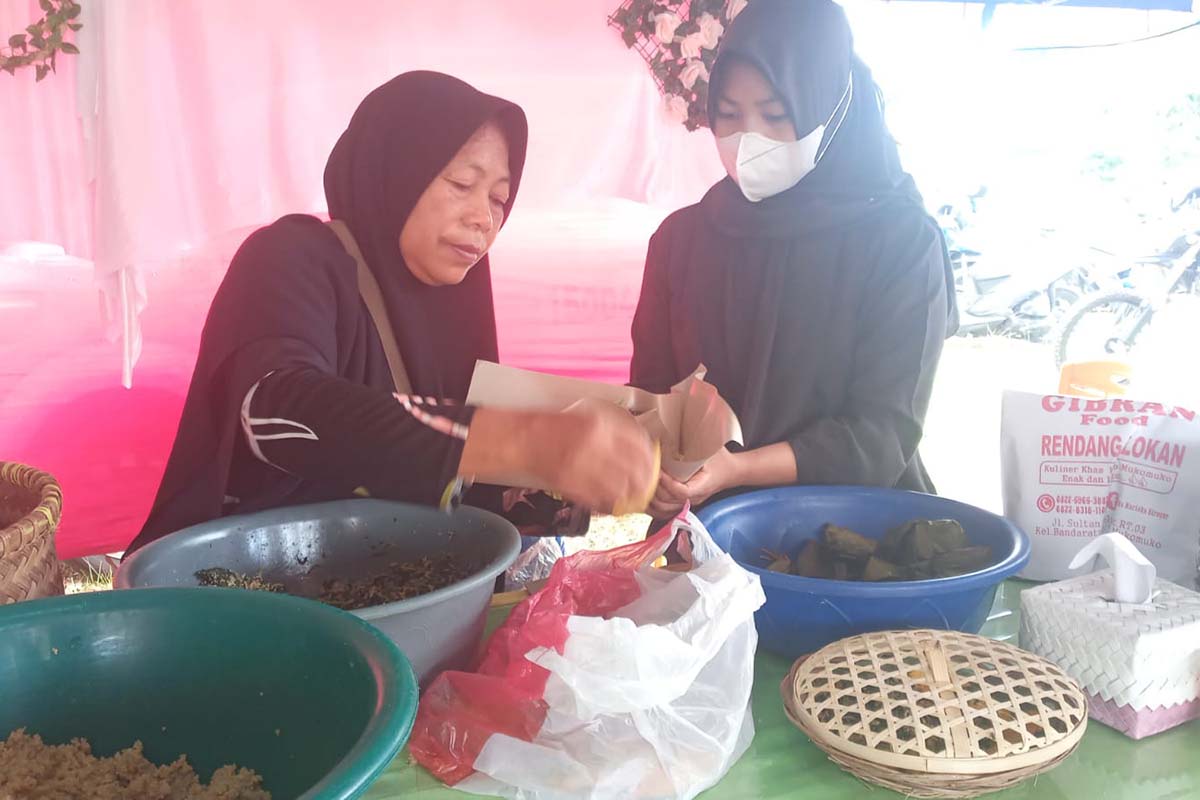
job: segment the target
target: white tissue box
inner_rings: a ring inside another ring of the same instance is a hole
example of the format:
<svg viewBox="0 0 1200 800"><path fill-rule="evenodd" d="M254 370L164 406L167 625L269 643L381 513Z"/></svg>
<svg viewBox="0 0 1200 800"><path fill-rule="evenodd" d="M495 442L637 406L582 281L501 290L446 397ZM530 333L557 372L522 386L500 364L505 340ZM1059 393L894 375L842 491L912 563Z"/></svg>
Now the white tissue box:
<svg viewBox="0 0 1200 800"><path fill-rule="evenodd" d="M1089 697L1089 716L1137 740L1200 717L1200 594L1165 580L1156 579L1150 603L1130 604L1106 601L1106 591L1113 583L1113 571L1106 570L1025 590L1021 595L1020 646L1052 661L1079 682Z"/></svg>

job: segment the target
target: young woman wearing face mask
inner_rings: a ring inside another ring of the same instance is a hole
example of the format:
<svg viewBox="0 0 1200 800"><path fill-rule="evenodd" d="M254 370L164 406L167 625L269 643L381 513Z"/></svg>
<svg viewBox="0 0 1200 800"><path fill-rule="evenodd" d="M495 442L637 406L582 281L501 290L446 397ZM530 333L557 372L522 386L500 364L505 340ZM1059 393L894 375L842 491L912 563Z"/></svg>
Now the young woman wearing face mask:
<svg viewBox="0 0 1200 800"><path fill-rule="evenodd" d="M512 209L525 161L527 126L522 109L446 75L421 72L400 75L365 98L329 158L324 180L332 224L305 215L288 216L250 236L236 255L211 306L176 440L151 514L129 552L172 531L227 514L362 495L448 507L466 483L494 483L504 476L529 476L530 485L549 486L569 500L602 511L645 504L656 476L656 455L647 436L625 411L603 408L555 414L516 413L463 405L476 359L497 360L497 344L487 252ZM493 505L505 505L494 492L485 493Z"/></svg>
<svg viewBox="0 0 1200 800"><path fill-rule="evenodd" d="M849 25L841 8L828 0L752 0L726 31L712 74L708 102L710 126L728 175L695 205L672 214L651 239L633 334L632 383L661 392L705 363L709 379L740 415L746 448L722 452L685 485L663 474L651 511L660 518L674 514L687 500L697 506L731 491L790 484L852 484L934 491L917 451L942 342L956 327L952 277L939 228L927 214L912 179L901 169L895 144L885 125L878 90L867 67L854 53Z"/></svg>

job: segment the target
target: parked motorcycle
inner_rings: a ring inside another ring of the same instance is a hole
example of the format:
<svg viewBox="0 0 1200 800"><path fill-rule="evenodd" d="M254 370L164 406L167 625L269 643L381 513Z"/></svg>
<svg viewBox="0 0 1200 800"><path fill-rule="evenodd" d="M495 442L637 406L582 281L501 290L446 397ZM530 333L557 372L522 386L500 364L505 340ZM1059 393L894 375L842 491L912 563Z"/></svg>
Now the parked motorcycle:
<svg viewBox="0 0 1200 800"><path fill-rule="evenodd" d="M1008 334L1038 340L1050 333L1060 317L1084 295L1099 287L1089 276L1087 259L1066 254L1055 231L1045 229L1022 241L1009 231L992 231L992 246L987 243L978 220L978 203L988 192L982 187L958 205L945 205L938 209L937 217L946 239L954 274L959 312L959 335ZM1000 242L1006 252L998 252L993 245Z"/></svg>
<svg viewBox="0 0 1200 800"><path fill-rule="evenodd" d="M1114 291L1101 291L1083 300L1065 316L1057 333L1055 352L1056 365L1060 368L1066 363L1096 360L1124 360L1135 347L1157 312L1175 297L1188 294L1200 296L1200 229L1194 233L1179 237L1169 248L1154 256L1134 261L1132 284Z"/></svg>
<svg viewBox="0 0 1200 800"><path fill-rule="evenodd" d="M989 270L990 265L986 259L981 259L966 273L965 290L959 293L959 335L970 335L1008 333L1035 340L1043 338L1053 330L1058 319L1081 298L1087 288L1080 272L1075 266L1049 272L1039 268Z"/></svg>

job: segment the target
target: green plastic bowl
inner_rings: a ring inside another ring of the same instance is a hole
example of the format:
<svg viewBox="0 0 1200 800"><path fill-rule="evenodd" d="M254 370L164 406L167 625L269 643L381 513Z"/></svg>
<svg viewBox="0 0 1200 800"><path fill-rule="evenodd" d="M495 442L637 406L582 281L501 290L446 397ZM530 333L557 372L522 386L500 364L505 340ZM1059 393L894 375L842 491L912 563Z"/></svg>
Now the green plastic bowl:
<svg viewBox="0 0 1200 800"><path fill-rule="evenodd" d="M183 753L205 782L219 766L231 763L257 771L276 800L328 800L359 797L390 763L410 735L418 703L417 683L408 661L393 643L356 617L315 602L290 596L249 591L175 588L104 592L32 601L0 608L0 740L20 727L54 745L85 737L97 755L107 756L140 740L150 761L169 764Z"/></svg>

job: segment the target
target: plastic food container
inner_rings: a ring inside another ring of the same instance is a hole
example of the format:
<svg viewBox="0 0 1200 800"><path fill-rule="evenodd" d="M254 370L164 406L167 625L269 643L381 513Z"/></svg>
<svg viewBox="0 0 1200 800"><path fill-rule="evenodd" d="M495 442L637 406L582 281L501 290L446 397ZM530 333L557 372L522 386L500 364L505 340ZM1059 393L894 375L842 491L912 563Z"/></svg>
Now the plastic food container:
<svg viewBox="0 0 1200 800"><path fill-rule="evenodd" d="M455 554L479 568L468 577L443 589L403 601L364 608L351 613L373 624L398 645L411 662L422 686L443 670L467 668L477 652L496 578L516 559L521 545L518 531L502 517L466 506L450 514L434 509L400 503L363 499L290 507L224 518L185 529L150 543L129 556L121 565L114 582L116 589L198 585L195 572L215 566L281 583L290 592L315 597L325 579L336 578L351 580L385 572L388 563L408 561L444 553Z"/></svg>
<svg viewBox="0 0 1200 800"><path fill-rule="evenodd" d="M387 767L408 739L417 710L418 688L410 666L394 644L355 616L305 599L258 592L198 589L156 589L95 593L28 601L0 608L0 740L20 727L54 745L85 737L97 756L109 756L141 740L148 760L167 765L183 754L205 782L218 767L231 763L257 771L274 797L304 800L346 800L360 796Z"/></svg>
<svg viewBox="0 0 1200 800"><path fill-rule="evenodd" d="M1007 520L978 508L936 496L896 490L859 487L788 487L740 495L711 505L697 514L717 543L743 565L760 575L767 600L755 617L762 646L791 658L811 653L839 639L863 633L906 628L928 628L978 633L989 615L999 583L1021 570L1029 558L1029 537ZM980 571L950 578L919 581L876 583L814 579L767 571L764 549L795 556L805 541L818 536L826 523L841 525L871 538L881 538L890 528L915 519L957 519L973 544L991 546L996 563Z"/></svg>

